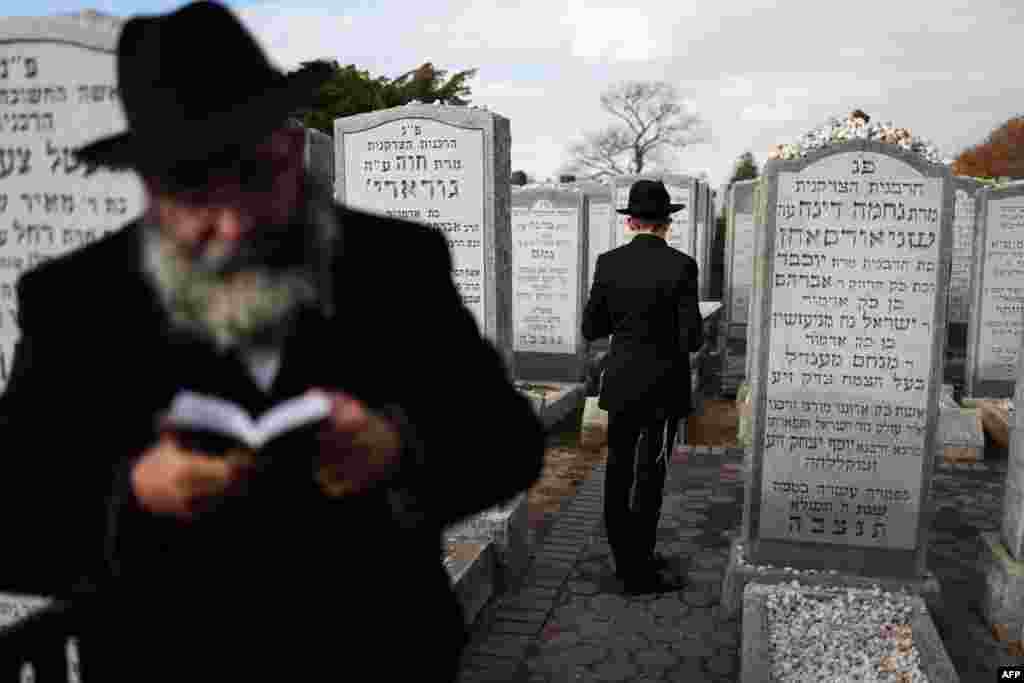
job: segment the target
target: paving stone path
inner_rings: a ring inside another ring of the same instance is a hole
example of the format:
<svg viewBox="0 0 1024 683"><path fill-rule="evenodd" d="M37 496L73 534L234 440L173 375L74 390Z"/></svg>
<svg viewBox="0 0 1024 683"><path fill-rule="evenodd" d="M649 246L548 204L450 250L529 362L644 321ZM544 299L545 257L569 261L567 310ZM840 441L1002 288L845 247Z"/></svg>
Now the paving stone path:
<svg viewBox="0 0 1024 683"><path fill-rule="evenodd" d="M646 596L624 596L617 580L601 518L604 465L598 466L534 551L532 563L523 582L483 611L465 655L460 683L506 682L555 683L607 681L713 683L738 681L740 632L737 620L720 620L718 610L730 539L739 534L744 494L741 450L690 446L676 452L666 485L658 550L678 561L677 570L687 576L690 583L679 592ZM1008 654L1006 645L995 642L978 608L985 579L977 564L984 546L978 532L998 528L1006 460L993 460L976 467L939 468L934 479L936 507L929 565L943 584L943 605L933 617L963 683L994 680L997 666L1024 661Z"/></svg>

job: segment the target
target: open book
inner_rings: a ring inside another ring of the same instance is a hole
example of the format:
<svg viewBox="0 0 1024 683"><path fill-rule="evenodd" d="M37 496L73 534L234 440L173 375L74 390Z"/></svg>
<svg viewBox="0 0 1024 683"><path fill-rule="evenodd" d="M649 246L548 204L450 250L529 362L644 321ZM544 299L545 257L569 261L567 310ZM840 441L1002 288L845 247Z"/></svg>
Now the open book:
<svg viewBox="0 0 1024 683"><path fill-rule="evenodd" d="M269 442L291 431L316 424L328 416L331 409L330 400L322 393L311 392L278 404L255 420L242 408L233 402L218 398L182 390L174 399L166 419L169 425L186 432L210 434L221 438L221 443L238 442L256 452Z"/></svg>

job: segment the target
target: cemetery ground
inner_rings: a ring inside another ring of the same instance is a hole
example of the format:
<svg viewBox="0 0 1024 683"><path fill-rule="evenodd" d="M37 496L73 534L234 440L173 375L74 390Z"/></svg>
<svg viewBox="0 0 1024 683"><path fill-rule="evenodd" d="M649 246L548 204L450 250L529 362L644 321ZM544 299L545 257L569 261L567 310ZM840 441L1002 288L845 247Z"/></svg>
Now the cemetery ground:
<svg viewBox="0 0 1024 683"><path fill-rule="evenodd" d="M494 597L476 620L463 662L460 682L501 681L557 683L572 681L675 681L721 683L740 680L741 629L737 618L724 619L719 609L730 540L740 534L744 493L743 454L735 445L737 411L732 400L705 401L702 414L690 420L687 446L676 449L669 472L659 532L659 550L672 558L689 583L680 591L661 595L624 596L617 581L601 516L606 447L596 453L577 448L580 409L552 428L543 476L528 494L532 562L521 580L504 593ZM1005 451L988 446L983 464L935 465L934 494L935 507L928 564L942 584L942 602L932 606L932 618L963 683L995 681L997 666L1024 663L1017 634L994 633L982 616L981 604L985 588L984 541L980 534L998 529L1007 464ZM900 681L895 675L880 674L879 681Z"/></svg>

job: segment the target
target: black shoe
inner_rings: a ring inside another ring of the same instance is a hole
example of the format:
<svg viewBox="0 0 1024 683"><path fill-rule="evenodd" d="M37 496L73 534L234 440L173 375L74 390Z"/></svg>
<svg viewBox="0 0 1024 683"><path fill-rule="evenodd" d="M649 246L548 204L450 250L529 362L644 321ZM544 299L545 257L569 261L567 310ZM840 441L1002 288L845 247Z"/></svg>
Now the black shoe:
<svg viewBox="0 0 1024 683"><path fill-rule="evenodd" d="M655 571L664 571L673 569L673 565L670 559L659 553L656 552L652 554L650 562Z"/></svg>
<svg viewBox="0 0 1024 683"><path fill-rule="evenodd" d="M678 591L684 587L685 583L673 578L669 578L660 572L650 572L634 577L630 577L624 580L624 592L629 595L654 594Z"/></svg>

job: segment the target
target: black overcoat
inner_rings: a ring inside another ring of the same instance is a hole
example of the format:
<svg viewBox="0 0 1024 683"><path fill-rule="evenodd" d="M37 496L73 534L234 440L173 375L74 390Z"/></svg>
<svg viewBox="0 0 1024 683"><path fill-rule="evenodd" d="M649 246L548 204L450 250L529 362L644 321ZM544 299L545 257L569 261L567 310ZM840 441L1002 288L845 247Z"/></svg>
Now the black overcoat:
<svg viewBox="0 0 1024 683"><path fill-rule="evenodd" d="M690 256L668 245L662 237L639 233L628 243L599 255L591 291L583 316L582 333L589 342L613 334L611 347L603 362L603 380L599 404L604 410L676 418L689 414L691 407L690 353L700 349L702 324L698 301L699 281L697 264Z"/></svg>
<svg viewBox="0 0 1024 683"><path fill-rule="evenodd" d="M66 597L83 575L102 586L104 600L81 644L88 680L244 680L288 669L288 680L412 680L443 664L463 643L462 615L441 560L441 532L446 525L514 497L538 479L543 464L544 432L527 399L516 391L494 346L484 339L454 286L447 242L434 228L337 207L340 232L334 251L334 319L312 311L303 315L284 344L281 370L268 396L253 383L240 359L172 331L140 266L141 227L138 223L24 274L17 288L21 332L7 389L0 401L5 480L3 532L8 549L0 566L0 590ZM312 478L312 437L281 440L270 467L253 482L248 494L189 524L154 517L140 509L127 487L130 464L154 440L156 420L178 390L189 389L236 400L255 414L315 386L344 391L400 420L407 448L400 473L392 481L354 499L328 499ZM109 558L116 558L119 580L111 581ZM116 542L106 538L116 518Z"/></svg>

